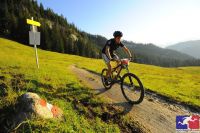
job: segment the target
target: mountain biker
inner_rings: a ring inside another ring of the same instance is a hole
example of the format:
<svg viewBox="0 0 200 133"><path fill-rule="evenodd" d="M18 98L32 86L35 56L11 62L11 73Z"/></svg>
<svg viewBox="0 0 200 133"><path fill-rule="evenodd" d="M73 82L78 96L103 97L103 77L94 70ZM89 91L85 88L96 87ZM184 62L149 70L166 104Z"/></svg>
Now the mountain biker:
<svg viewBox="0 0 200 133"><path fill-rule="evenodd" d="M123 35L124 34L120 31L115 31L113 34L114 38L111 39L107 41L105 45L102 50L102 57L108 68L108 70L106 74L105 80L106 82L104 83L108 84L109 79L110 80L111 70L111 68L112 70L110 61L116 61L118 66L121 63L119 57L115 54L115 50L119 48L120 47L122 47L125 52L129 55L131 61L132 56L128 48L122 44L121 39L121 38Z"/></svg>

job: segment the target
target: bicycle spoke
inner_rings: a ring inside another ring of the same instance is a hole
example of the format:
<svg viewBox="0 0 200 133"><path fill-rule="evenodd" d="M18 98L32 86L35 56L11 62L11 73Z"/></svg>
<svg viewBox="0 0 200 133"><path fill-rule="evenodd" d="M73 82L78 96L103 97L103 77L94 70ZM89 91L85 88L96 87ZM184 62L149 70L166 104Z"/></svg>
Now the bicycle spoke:
<svg viewBox="0 0 200 133"><path fill-rule="evenodd" d="M126 74L122 77L121 89L122 87L122 92L125 98L129 101L133 103L138 103L142 100L140 99L143 99L144 93L143 87L141 83L137 77L134 74L128 73Z"/></svg>
<svg viewBox="0 0 200 133"><path fill-rule="evenodd" d="M131 84L132 86L133 84L133 82L130 76L129 75L129 80Z"/></svg>

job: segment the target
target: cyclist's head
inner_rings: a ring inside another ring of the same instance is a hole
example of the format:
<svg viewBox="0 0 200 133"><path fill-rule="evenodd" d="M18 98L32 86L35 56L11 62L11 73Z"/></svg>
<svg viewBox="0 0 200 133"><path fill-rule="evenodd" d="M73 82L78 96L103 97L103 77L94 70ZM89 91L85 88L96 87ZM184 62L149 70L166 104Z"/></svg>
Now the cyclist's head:
<svg viewBox="0 0 200 133"><path fill-rule="evenodd" d="M115 38L118 37L122 37L123 35L124 34L120 31L115 31L113 34L113 35Z"/></svg>
<svg viewBox="0 0 200 133"><path fill-rule="evenodd" d="M124 34L120 31L115 31L113 34L114 37L116 42L119 43L120 43L120 40L123 35Z"/></svg>

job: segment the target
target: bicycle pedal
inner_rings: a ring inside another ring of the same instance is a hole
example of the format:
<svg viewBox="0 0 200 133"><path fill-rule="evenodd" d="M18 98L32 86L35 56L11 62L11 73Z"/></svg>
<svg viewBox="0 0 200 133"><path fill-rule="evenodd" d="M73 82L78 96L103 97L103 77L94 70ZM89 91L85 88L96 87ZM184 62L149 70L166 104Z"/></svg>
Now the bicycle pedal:
<svg viewBox="0 0 200 133"><path fill-rule="evenodd" d="M115 79L111 82L116 83L120 80Z"/></svg>

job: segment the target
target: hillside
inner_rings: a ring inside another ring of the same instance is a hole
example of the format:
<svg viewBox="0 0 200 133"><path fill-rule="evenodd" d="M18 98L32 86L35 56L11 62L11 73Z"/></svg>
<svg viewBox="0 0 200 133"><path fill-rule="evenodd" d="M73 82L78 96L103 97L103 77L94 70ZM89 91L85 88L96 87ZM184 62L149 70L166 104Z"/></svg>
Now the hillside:
<svg viewBox="0 0 200 133"><path fill-rule="evenodd" d="M162 48L159 47L153 44L148 44L136 43L129 41L123 40L123 43L128 47L135 58L134 59L135 62L145 64L149 64L166 67L170 67L189 66L199 66L200 64L200 60L196 60L195 58L189 55L173 50ZM104 37L99 35L92 35L85 33L89 38L90 40L96 44L102 49L105 44L105 42L108 40ZM128 56L121 50L117 50L119 51L116 51L121 58Z"/></svg>
<svg viewBox="0 0 200 133"><path fill-rule="evenodd" d="M87 36L80 31L74 24L69 23L65 17L61 15L54 13L50 8L44 9L42 4L38 5L37 1L33 0L21 0L17 1L9 0L1 0L0 3L0 36L8 38L26 45L28 45L29 40L28 33L31 27L26 23L26 19L34 18L34 20L38 21L42 24L38 29L41 33L41 44L39 47L46 50L72 54L96 58L100 57L98 47L89 40Z"/></svg>
<svg viewBox="0 0 200 133"><path fill-rule="evenodd" d="M193 57L183 53L178 52L174 50L164 49L166 48L161 48L152 44L139 44L127 41L124 41L124 45L125 43L135 54L136 58L136 62L142 63L145 64L151 64L161 66L170 67L187 66L197 65L198 66L200 65L200 61L193 58Z"/></svg>
<svg viewBox="0 0 200 133"><path fill-rule="evenodd" d="M30 47L8 40L0 38L0 50L1 48L0 57L0 128L0 132L6 131L11 132L11 129L16 126L11 125L12 121L9 121L9 118L14 115L16 111L14 105L16 103L18 96L19 96L26 92L34 92L36 93L53 104L55 104L61 108L64 112L64 120L60 121L56 120L44 120L40 118L35 118L27 123L23 124L14 131L17 132L85 132L120 132L120 130L126 129L126 122L120 127L115 121L105 122L104 117L104 113L109 110L118 113L113 109L110 110L108 105L104 105L103 102L104 100L97 97L86 87L77 79L75 75L71 72L70 67L73 64L80 64L93 61L97 61L92 59L71 55L60 54L53 52L44 51L39 49L38 51L39 57L40 68L38 71L35 62L34 49ZM84 102L89 104L89 106L85 106Z"/></svg>
<svg viewBox="0 0 200 133"><path fill-rule="evenodd" d="M101 50L107 39L100 35L93 35L83 31L79 30L73 23L69 23L63 15L59 15L49 8L45 9L42 4L38 4L37 1L29 0L21 0L17 1L9 0L2 0L0 6L0 36L6 38L19 42L23 44L28 45L28 32L30 29L29 25L26 24L26 19L33 17L37 21L41 22L41 27L37 29L41 32L41 44L39 48L46 50L76 55L85 56L83 57L101 58ZM150 64L167 67L190 66L200 66L200 61L194 59L188 55L170 50L166 50L155 46L150 44L147 45L143 44L138 44L126 41L123 42L127 45L135 55L135 62L146 64ZM121 51L120 54L124 55Z"/></svg>
<svg viewBox="0 0 200 133"><path fill-rule="evenodd" d="M190 41L182 42L166 47L168 49L172 49L180 52L185 53L196 58L199 58L200 60L200 51L199 53L200 49L200 40L193 40L195 41Z"/></svg>
<svg viewBox="0 0 200 133"><path fill-rule="evenodd" d="M13 104L15 103L18 96L28 91L37 93L50 102L59 106L64 112L65 121L60 122L56 121L43 120L36 118L30 121L29 124L23 124L24 128L19 128L17 132L26 132L31 130L36 132L43 131L47 132L52 131L71 131L78 132L82 131L87 132L111 132L128 131L127 127L132 121L126 116L118 116L117 121L112 118L109 122L105 121L104 114L109 111L117 113L117 110L113 110L109 105L105 104L105 100L95 96L90 89L84 86L81 81L77 79L77 78L70 68L73 65L99 74L104 66L105 68L103 60L87 58L73 55L61 54L38 49L40 68L38 71L35 62L34 49L9 40L0 38L0 65L1 63L0 72L0 86L1 90L0 109L0 122L6 120L5 117L8 117L10 112L14 111ZM199 95L200 81L200 67L190 67L168 68L164 68L150 65L146 65L131 63L130 66L130 71L138 75L144 84L145 88L157 93L165 96L172 100L175 100L190 105L200 107ZM134 123L131 128L135 128ZM1 123L2 127L5 123Z"/></svg>

